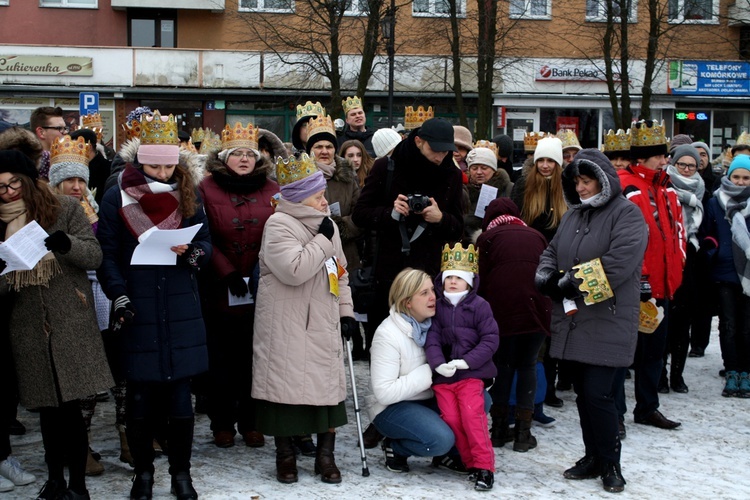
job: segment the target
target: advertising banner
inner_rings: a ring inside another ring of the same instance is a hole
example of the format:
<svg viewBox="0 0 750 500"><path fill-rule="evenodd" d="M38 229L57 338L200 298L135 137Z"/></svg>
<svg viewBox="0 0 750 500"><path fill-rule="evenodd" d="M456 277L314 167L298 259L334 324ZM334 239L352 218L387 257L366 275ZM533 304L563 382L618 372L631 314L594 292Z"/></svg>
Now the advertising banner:
<svg viewBox="0 0 750 500"><path fill-rule="evenodd" d="M0 75L54 76L93 76L93 59L89 57L42 56L0 54Z"/></svg>
<svg viewBox="0 0 750 500"><path fill-rule="evenodd" d="M668 93L676 95L703 95L726 96L750 96L750 63L731 61L670 61L669 66Z"/></svg>

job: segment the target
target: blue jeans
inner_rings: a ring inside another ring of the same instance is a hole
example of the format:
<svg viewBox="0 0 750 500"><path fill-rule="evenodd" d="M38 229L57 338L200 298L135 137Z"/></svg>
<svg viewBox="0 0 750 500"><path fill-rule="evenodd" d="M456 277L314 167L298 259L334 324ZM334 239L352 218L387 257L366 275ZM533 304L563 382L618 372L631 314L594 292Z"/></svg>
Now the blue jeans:
<svg viewBox="0 0 750 500"><path fill-rule="evenodd" d="M669 301L665 299L657 299L656 304L664 308L664 318L655 331L651 334L638 333L638 338L634 362L635 374L634 382L636 403L633 413L636 420L645 419L659 409L659 403L658 386L663 366L663 357L666 347L668 324Z"/></svg>
<svg viewBox="0 0 750 500"><path fill-rule="evenodd" d="M441 456L449 453L457 455L454 445L455 437L449 426L441 419L436 400L432 398L427 400L417 401L404 401L390 405L376 416L373 423L380 433L391 440L391 446L396 454L404 456L419 456L428 457ZM485 390L485 412L489 412L492 401L489 395Z"/></svg>

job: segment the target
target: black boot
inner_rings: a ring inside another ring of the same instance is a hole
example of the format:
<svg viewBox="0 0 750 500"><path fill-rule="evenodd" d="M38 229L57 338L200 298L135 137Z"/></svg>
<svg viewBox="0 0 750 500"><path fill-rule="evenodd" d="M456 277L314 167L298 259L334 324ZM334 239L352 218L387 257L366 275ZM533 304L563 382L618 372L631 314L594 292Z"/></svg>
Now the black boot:
<svg viewBox="0 0 750 500"><path fill-rule="evenodd" d="M673 391L677 393L688 393L689 390L683 379L683 375L687 354L687 344L679 345L672 354L672 358L670 370L670 383Z"/></svg>
<svg viewBox="0 0 750 500"><path fill-rule="evenodd" d="M153 474L153 468L152 470L137 472L133 478L133 483L130 494L130 500L151 500L154 481Z"/></svg>
<svg viewBox="0 0 750 500"><path fill-rule="evenodd" d="M657 389L658 393L665 394L669 393L669 386L666 367L666 362L665 360L660 378Z"/></svg>
<svg viewBox="0 0 750 500"><path fill-rule="evenodd" d="M327 432L325 433L318 433L317 452L315 463L315 474L320 473L322 481L326 483L337 484L341 482L341 475L340 471L336 465L333 454L335 446L335 432Z"/></svg>
<svg viewBox="0 0 750 500"><path fill-rule="evenodd" d="M597 478L602 475L602 465L598 458L588 454L577 461L575 465L564 472L564 478L569 479L577 480Z"/></svg>
<svg viewBox="0 0 750 500"><path fill-rule="evenodd" d="M602 476L602 482L604 490L610 492L622 492L626 483L621 473L620 464L618 463L609 463L604 466Z"/></svg>
<svg viewBox="0 0 750 500"><path fill-rule="evenodd" d="M298 472L296 466L296 458L293 444L292 437L279 437L274 437L276 449L276 466L277 472L276 477L279 482L288 484L298 482Z"/></svg>
<svg viewBox="0 0 750 500"><path fill-rule="evenodd" d="M192 452L194 418L191 417L187 418L170 418L168 426L167 439L169 446L168 460L170 465L169 472L172 477L171 482L171 493L176 496L179 500L193 500L198 498L197 493L192 484L192 480L190 474L190 463Z"/></svg>
<svg viewBox="0 0 750 500"><path fill-rule="evenodd" d="M533 410L527 410L517 409L515 413L515 422L513 451L525 452L536 447L537 443L536 438L531 434L530 430L533 414Z"/></svg>
<svg viewBox="0 0 750 500"><path fill-rule="evenodd" d="M152 498L153 476L154 468L153 464L155 453L153 447L153 435L148 422L146 419L129 419L125 430L135 470L130 496L131 500L149 500Z"/></svg>
<svg viewBox="0 0 750 500"><path fill-rule="evenodd" d="M492 423L490 431L491 437L491 442L493 447L503 447L505 443L511 442L514 440L514 436L510 433L508 421L509 408L508 405L493 404L490 413L492 419Z"/></svg>

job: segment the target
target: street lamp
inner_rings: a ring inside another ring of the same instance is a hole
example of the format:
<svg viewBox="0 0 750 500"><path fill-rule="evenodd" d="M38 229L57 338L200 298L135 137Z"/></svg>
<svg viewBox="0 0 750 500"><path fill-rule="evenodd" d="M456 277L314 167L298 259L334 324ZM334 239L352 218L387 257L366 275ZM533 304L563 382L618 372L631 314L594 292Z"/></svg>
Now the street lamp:
<svg viewBox="0 0 750 500"><path fill-rule="evenodd" d="M387 10L385 15L381 21L382 38L386 41L386 46L389 66L388 89L388 125L392 127L394 123L393 120L393 104L394 82L394 67L395 45L395 33L396 15L395 0L391 0L390 6Z"/></svg>

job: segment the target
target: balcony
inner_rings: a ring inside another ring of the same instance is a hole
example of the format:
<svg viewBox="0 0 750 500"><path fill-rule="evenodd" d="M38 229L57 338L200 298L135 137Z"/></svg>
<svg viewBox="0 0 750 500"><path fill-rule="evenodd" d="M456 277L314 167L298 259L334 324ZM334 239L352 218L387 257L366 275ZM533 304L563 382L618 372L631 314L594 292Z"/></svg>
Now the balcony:
<svg viewBox="0 0 750 500"><path fill-rule="evenodd" d="M213 12L223 12L225 9L225 0L162 0L158 2L151 0L111 0L112 9L139 8L169 9L209 10Z"/></svg>
<svg viewBox="0 0 750 500"><path fill-rule="evenodd" d="M729 26L750 26L750 0L737 0L734 4L728 6L728 12L727 14Z"/></svg>

